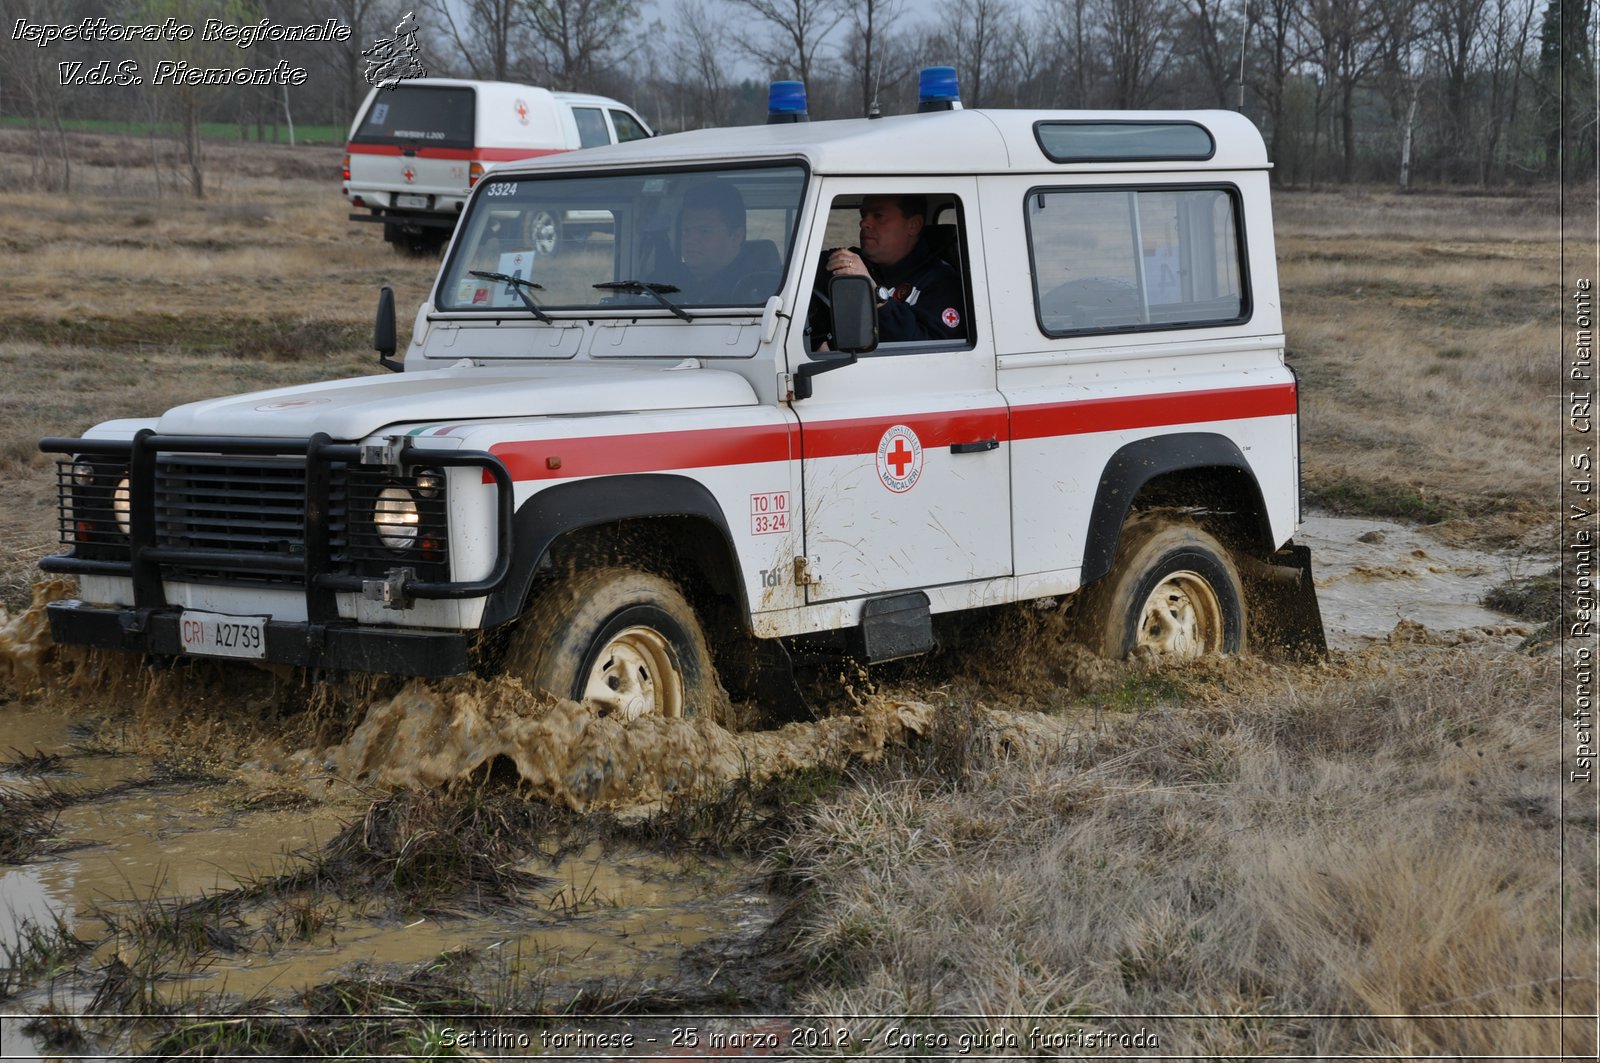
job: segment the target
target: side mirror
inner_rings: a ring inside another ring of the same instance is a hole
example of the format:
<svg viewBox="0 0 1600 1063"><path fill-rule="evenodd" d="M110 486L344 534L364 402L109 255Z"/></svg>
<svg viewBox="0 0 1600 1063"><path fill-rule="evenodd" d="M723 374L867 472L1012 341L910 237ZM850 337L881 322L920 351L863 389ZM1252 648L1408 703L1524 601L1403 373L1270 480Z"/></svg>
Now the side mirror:
<svg viewBox="0 0 1600 1063"><path fill-rule="evenodd" d="M794 399L808 399L813 395L812 377L855 363L859 354L873 351L879 342L875 292L870 279L857 275L830 277L828 292L833 351L818 352L814 358L796 369L793 382Z"/></svg>
<svg viewBox="0 0 1600 1063"><path fill-rule="evenodd" d="M396 321L393 289L385 285L380 291L375 321L373 347L379 354L379 364L390 371L403 371L403 363L393 360L397 344L396 339Z"/></svg>
<svg viewBox="0 0 1600 1063"><path fill-rule="evenodd" d="M831 328L835 350L851 354L869 353L878 346L878 325L874 287L869 278L858 275L833 276L829 283L829 297L831 304Z"/></svg>

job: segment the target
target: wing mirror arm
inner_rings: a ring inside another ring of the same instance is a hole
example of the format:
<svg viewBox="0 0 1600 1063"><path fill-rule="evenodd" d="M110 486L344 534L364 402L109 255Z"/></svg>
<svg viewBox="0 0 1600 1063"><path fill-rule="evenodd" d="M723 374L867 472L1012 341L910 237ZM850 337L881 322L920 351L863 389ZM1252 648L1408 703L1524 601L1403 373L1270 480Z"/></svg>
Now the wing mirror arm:
<svg viewBox="0 0 1600 1063"><path fill-rule="evenodd" d="M392 358L396 350L396 322L393 289L385 285L380 291L375 322L373 345L379 356L379 362L382 367L395 372L403 371L404 367L403 363Z"/></svg>
<svg viewBox="0 0 1600 1063"><path fill-rule="evenodd" d="M878 345L878 327L875 291L871 279L858 275L832 277L829 282L830 322L834 353L830 356L809 361L797 367L792 384L795 399L807 399L813 395L812 377L856 363L858 355L871 352Z"/></svg>

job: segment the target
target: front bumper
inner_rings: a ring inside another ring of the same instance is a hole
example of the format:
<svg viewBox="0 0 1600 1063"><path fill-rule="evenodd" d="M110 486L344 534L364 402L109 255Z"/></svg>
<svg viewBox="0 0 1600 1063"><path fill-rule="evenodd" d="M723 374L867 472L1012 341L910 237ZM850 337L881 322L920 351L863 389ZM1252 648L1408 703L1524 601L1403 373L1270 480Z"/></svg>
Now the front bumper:
<svg viewBox="0 0 1600 1063"><path fill-rule="evenodd" d="M265 626L265 656L256 661L327 670L433 677L462 674L470 670L470 638L466 633L366 626L349 623L306 623L268 620ZM154 609L98 606L68 599L49 603L45 609L54 642L170 657L190 656L181 649L179 626L181 610L174 608ZM237 660L225 657L204 657L211 660Z"/></svg>

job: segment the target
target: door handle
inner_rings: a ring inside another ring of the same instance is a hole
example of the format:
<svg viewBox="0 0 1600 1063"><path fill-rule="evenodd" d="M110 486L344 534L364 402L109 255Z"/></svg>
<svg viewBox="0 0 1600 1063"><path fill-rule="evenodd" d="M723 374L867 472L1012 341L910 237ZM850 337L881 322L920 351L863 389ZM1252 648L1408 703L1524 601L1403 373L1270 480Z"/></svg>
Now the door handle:
<svg viewBox="0 0 1600 1063"><path fill-rule="evenodd" d="M997 439L992 438L985 440L951 444L950 449L953 454L980 453L995 450L1000 445Z"/></svg>

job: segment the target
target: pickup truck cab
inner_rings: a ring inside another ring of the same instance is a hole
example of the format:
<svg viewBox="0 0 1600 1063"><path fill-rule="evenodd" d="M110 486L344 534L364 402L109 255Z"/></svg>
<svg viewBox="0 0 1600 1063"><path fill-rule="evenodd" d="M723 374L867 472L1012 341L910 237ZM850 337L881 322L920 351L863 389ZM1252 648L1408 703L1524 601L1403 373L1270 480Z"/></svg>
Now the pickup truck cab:
<svg viewBox="0 0 1600 1063"><path fill-rule="evenodd" d="M652 137L646 122L627 105L607 97L550 90L518 83L438 78L406 80L392 87L373 87L351 125L343 166L343 192L352 205L369 213L351 213L351 221L382 223L385 239L403 251L434 255L449 238L474 184L493 166L560 152ZM596 216L544 214L527 219L529 244L546 256L556 253L564 240L579 240L602 225Z"/></svg>
<svg viewBox="0 0 1600 1063"><path fill-rule="evenodd" d="M199 402L40 444L58 454L62 540L68 550L41 566L79 576L81 596L48 607L55 639L160 656L227 656L334 670L427 675L506 670L537 686L623 716L711 711L775 650L826 637L871 662L933 649L938 618L1045 597L1066 602L1085 642L1107 656L1238 654L1257 632L1311 649L1322 644L1306 549L1291 542L1300 516L1296 377L1285 364L1264 144L1248 120L1233 112L1064 112L944 109L904 116L690 132L496 168L474 188L430 296L418 309L402 372ZM926 244L957 276L939 337L879 341L889 299L915 304L919 293L826 274L832 250L858 242L866 203L915 196ZM737 267L724 291L707 291L685 267L689 208L715 201L743 208ZM528 218L579 210L609 219L603 235L553 258L530 242Z"/></svg>

